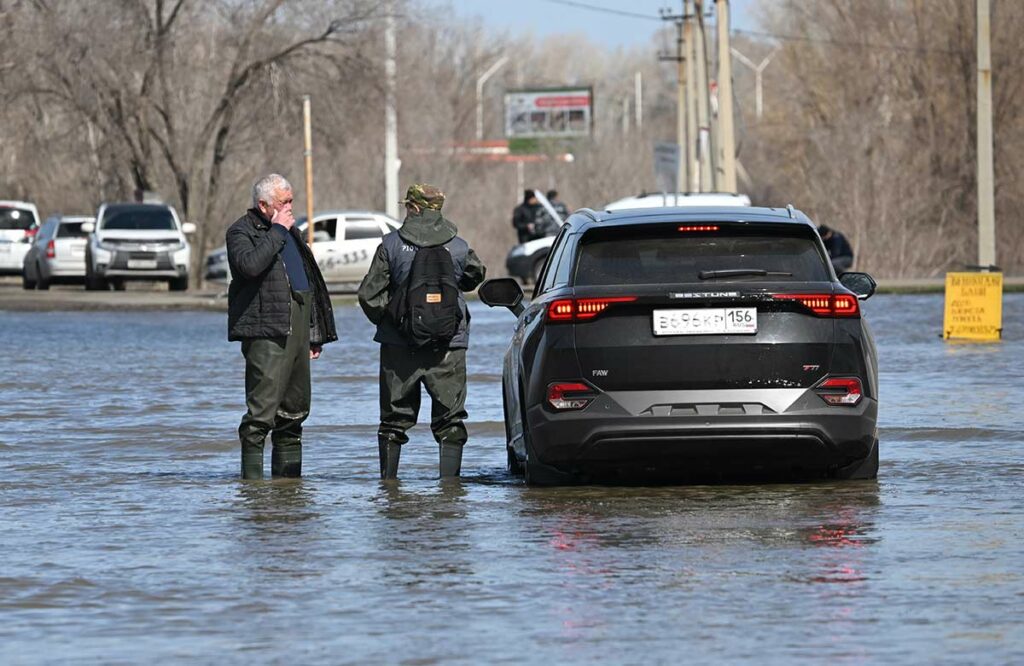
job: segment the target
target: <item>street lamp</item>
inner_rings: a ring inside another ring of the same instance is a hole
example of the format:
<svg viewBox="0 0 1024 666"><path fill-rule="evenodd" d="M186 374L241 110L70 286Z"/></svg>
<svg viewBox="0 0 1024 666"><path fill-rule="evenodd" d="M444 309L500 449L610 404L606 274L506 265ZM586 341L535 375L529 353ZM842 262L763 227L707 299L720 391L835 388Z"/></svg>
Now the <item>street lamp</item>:
<svg viewBox="0 0 1024 666"><path fill-rule="evenodd" d="M764 70L777 53L778 49L774 50L759 63L755 65L753 62L734 47L729 50L743 64L752 70L755 75L755 106L756 118L761 119L763 112L763 97L762 74Z"/></svg>
<svg viewBox="0 0 1024 666"><path fill-rule="evenodd" d="M477 140L483 140L483 114L482 99L483 87L486 81L497 72L500 68L506 64L508 60L508 56L503 56L489 68L477 79L476 86L476 134Z"/></svg>

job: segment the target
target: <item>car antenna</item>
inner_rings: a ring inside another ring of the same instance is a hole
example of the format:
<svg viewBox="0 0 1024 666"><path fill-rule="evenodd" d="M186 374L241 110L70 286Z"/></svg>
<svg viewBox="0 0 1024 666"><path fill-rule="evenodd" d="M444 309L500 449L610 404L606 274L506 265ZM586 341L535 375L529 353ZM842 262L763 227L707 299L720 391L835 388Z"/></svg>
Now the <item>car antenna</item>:
<svg viewBox="0 0 1024 666"><path fill-rule="evenodd" d="M791 204L787 204L786 208L788 213L789 218L794 219L796 219L795 210L792 204L790 203Z"/></svg>

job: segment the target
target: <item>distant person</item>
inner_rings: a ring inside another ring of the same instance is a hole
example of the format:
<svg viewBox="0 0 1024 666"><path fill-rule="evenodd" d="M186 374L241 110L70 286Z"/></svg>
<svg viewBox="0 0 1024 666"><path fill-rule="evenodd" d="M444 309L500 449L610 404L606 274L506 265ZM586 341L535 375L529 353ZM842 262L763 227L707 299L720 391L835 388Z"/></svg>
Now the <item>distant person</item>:
<svg viewBox="0 0 1024 666"><path fill-rule="evenodd" d="M818 227L818 231L827 250L832 264L837 274L840 274L849 270L852 266L854 257L852 248L845 235L823 224Z"/></svg>
<svg viewBox="0 0 1024 666"><path fill-rule="evenodd" d="M423 183L410 186L403 201L407 214L401 228L385 235L359 288L358 302L369 320L377 326L374 340L380 344L380 425L377 433L381 479L396 479L402 446L408 442L407 430L417 423L422 385L431 397L431 429L439 448L439 469L441 478L460 476L463 447L467 440L465 401L466 395L466 352L469 342L470 315L462 292L473 290L484 280L486 269L466 241L458 236L458 228L440 213L446 196L438 188Z"/></svg>
<svg viewBox="0 0 1024 666"><path fill-rule="evenodd" d="M545 207L541 206L538 216L535 238L540 238L556 235L561 225L558 221L553 218ZM548 190L545 196L563 223L569 215L570 212L564 203L558 199L558 192L555 190Z"/></svg>
<svg viewBox="0 0 1024 666"><path fill-rule="evenodd" d="M247 411L238 429L241 446L241 475L243 479L263 479L264 447L268 432L273 443L271 472L273 477L300 477L302 457L302 424L309 414L311 397L310 360L319 358L324 344L337 340L334 317L329 294L316 261L294 226L292 186L279 174L271 174L254 183L251 208L228 229L226 236L227 257L232 277L228 297L228 339L241 342L241 350L246 362L245 381Z"/></svg>
<svg viewBox="0 0 1024 666"><path fill-rule="evenodd" d="M557 190L547 190L546 197L561 219L564 222L570 214L570 210L568 208L560 199Z"/></svg>
<svg viewBox="0 0 1024 666"><path fill-rule="evenodd" d="M515 208L513 213L512 224L516 230L519 244L524 243L537 237L537 220L543 210L533 190L528 188L524 193L524 201Z"/></svg>

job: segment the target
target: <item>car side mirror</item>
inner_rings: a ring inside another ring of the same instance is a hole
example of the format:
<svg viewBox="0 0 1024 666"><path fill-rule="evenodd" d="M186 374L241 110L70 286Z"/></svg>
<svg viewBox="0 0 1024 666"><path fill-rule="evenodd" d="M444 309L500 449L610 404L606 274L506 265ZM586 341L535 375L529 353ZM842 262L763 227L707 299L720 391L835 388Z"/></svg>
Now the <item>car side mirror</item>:
<svg viewBox="0 0 1024 666"><path fill-rule="evenodd" d="M877 285L876 281L867 273L857 272L847 272L842 274L839 278L841 284L858 296L859 300L866 300L875 292Z"/></svg>
<svg viewBox="0 0 1024 666"><path fill-rule="evenodd" d="M91 222L84 222L81 226L81 231L84 233L93 233L95 230L95 223Z"/></svg>
<svg viewBox="0 0 1024 666"><path fill-rule="evenodd" d="M189 222L184 222L182 225L182 232L185 234L194 234L197 230L197 225L193 223Z"/></svg>
<svg viewBox="0 0 1024 666"><path fill-rule="evenodd" d="M524 294L518 282L512 278L497 278L487 280L479 287L478 294L480 300L490 307L506 307L514 314L518 316L524 309L522 302Z"/></svg>

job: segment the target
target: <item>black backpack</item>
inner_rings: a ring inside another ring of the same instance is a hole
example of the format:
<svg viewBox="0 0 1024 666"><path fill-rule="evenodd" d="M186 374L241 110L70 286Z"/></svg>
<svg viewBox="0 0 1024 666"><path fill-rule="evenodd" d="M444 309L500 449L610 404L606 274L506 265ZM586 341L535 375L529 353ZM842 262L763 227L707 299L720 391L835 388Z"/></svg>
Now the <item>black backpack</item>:
<svg viewBox="0 0 1024 666"><path fill-rule="evenodd" d="M405 288L399 288L389 304L389 313L411 346L418 348L441 348L446 346L456 334L463 317L458 301L459 293L453 261L450 252L443 246L417 248Z"/></svg>

